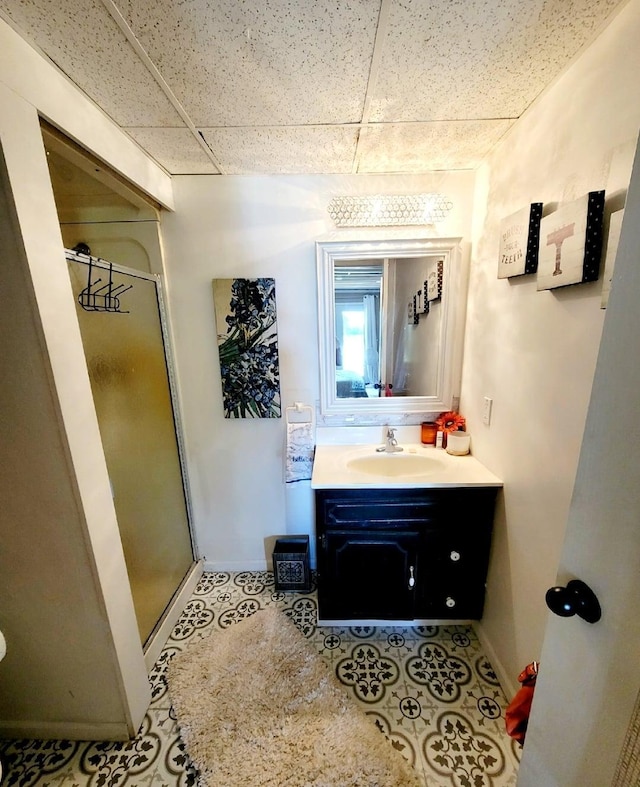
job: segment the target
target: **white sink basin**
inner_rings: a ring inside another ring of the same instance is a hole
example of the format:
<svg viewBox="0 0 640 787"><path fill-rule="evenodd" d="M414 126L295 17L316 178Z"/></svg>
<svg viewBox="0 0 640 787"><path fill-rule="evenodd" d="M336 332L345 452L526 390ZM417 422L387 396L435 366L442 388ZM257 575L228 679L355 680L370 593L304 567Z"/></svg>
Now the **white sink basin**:
<svg viewBox="0 0 640 787"><path fill-rule="evenodd" d="M449 455L444 450L416 443L404 444L404 451L390 454L376 452L378 444L320 444L316 446L311 487L315 489L369 489L434 488L480 486L502 486L502 482L471 455L461 457Z"/></svg>
<svg viewBox="0 0 640 787"><path fill-rule="evenodd" d="M421 476L440 471L444 468L443 462L438 459L420 455L398 452L400 453L379 453L371 455L356 457L347 461L346 466L350 470L375 476L393 477L404 476Z"/></svg>

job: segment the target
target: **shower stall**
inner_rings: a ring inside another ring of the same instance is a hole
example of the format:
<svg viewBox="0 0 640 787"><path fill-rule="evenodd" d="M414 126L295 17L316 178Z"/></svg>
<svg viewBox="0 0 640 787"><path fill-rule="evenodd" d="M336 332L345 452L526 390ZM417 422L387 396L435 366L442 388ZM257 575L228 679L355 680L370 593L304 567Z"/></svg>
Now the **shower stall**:
<svg viewBox="0 0 640 787"><path fill-rule="evenodd" d="M162 284L159 276L107 262L77 251L66 251L67 260L91 386L141 641L150 667L165 640L157 634L164 626L164 634L182 607L201 570L194 556L196 552L190 521L190 507L172 362L168 339Z"/></svg>

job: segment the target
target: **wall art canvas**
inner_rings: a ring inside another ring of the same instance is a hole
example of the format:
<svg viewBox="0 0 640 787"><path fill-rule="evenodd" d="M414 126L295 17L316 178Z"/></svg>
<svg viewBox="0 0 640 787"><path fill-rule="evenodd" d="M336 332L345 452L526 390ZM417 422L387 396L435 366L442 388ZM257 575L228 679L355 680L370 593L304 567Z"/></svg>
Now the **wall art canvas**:
<svg viewBox="0 0 640 787"><path fill-rule="evenodd" d="M533 203L502 220L500 227L500 237L498 279L528 274L537 272L540 229L543 203Z"/></svg>
<svg viewBox="0 0 640 787"><path fill-rule="evenodd" d="M424 285L427 293L427 301L433 301L438 299L442 296L443 280L443 260L429 260L427 268L427 278Z"/></svg>
<svg viewBox="0 0 640 787"><path fill-rule="evenodd" d="M604 262L603 287L601 301L601 308L605 309L607 307L613 273L621 232L624 209L611 213L609 221L609 225Z"/></svg>
<svg viewBox="0 0 640 787"><path fill-rule="evenodd" d="M221 372L224 414L226 418L277 418L281 416L281 403L276 311L275 280L271 278L253 278L213 279L213 289L218 347Z"/></svg>
<svg viewBox="0 0 640 787"><path fill-rule="evenodd" d="M558 210L541 220L538 270L537 275L537 290L546 290L573 284L595 281L599 275L602 241L604 206L604 191L593 191L579 199L561 206Z"/></svg>

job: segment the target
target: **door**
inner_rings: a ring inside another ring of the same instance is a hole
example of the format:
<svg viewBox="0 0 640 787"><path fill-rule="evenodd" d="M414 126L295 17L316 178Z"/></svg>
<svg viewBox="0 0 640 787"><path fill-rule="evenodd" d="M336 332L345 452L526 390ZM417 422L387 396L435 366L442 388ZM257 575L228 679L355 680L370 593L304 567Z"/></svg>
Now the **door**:
<svg viewBox="0 0 640 787"><path fill-rule="evenodd" d="M141 640L143 644L148 640L193 563L193 549L190 534L187 503L168 372L162 321L160 282L157 277L117 266L92 268L92 283L88 290L89 256L67 260L91 385ZM110 274L112 279L111 291L108 285ZM109 299L110 291L118 294Z"/></svg>
<svg viewBox="0 0 640 787"><path fill-rule="evenodd" d="M593 625L577 617L561 618L550 614L540 664L540 671L518 781L519 787L602 787L637 784L637 779L613 778L640 686L640 311L640 162L636 153L603 333L557 582L564 587L570 579L578 578L589 584L601 603L602 619Z"/></svg>

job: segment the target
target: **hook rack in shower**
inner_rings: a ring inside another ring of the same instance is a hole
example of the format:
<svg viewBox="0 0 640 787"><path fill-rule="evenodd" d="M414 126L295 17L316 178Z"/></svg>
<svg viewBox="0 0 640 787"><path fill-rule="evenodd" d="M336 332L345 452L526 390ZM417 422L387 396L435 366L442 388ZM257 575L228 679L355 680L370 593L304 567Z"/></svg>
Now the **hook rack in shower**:
<svg viewBox="0 0 640 787"><path fill-rule="evenodd" d="M130 313L121 308L120 297L123 293L131 289L134 285L113 285L113 265L109 262L109 276L107 284L103 284L101 277L92 281L93 263L93 257L89 255L89 265L87 285L78 295L78 302L82 308L88 311L94 311L116 313ZM99 284L103 285L96 288Z"/></svg>

